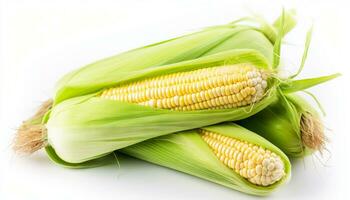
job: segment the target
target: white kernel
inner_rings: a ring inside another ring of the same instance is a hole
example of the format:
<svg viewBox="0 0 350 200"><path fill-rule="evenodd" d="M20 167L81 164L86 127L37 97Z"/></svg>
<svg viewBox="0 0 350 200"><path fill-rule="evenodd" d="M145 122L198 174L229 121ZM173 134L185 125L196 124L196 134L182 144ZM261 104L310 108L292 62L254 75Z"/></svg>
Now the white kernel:
<svg viewBox="0 0 350 200"><path fill-rule="evenodd" d="M267 175L268 171L266 167L263 167L262 170L262 175Z"/></svg>
<svg viewBox="0 0 350 200"><path fill-rule="evenodd" d="M155 107L155 100L154 99L150 99L152 100L148 101L148 105L151 107Z"/></svg>
<svg viewBox="0 0 350 200"><path fill-rule="evenodd" d="M269 158L265 158L262 162L262 164L265 168L266 167L270 164L270 159Z"/></svg>
<svg viewBox="0 0 350 200"><path fill-rule="evenodd" d="M258 77L255 78L258 83L261 83L262 79L259 75Z"/></svg>
<svg viewBox="0 0 350 200"><path fill-rule="evenodd" d="M275 168L275 164L274 163L270 163L267 168L270 172L271 171Z"/></svg>
<svg viewBox="0 0 350 200"><path fill-rule="evenodd" d="M262 166L261 165L257 165L255 169L256 169L256 173L259 175L261 175L262 171Z"/></svg>

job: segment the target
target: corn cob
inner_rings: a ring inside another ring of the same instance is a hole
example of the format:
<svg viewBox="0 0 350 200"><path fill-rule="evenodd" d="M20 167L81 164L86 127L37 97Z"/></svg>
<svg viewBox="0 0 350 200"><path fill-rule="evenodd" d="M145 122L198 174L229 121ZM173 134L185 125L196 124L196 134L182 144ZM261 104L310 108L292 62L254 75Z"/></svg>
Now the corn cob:
<svg viewBox="0 0 350 200"><path fill-rule="evenodd" d="M284 168L283 163L280 157L270 151L246 141L242 141L232 138L208 131L199 129L202 134L202 139L211 147L220 161L240 175L244 178L248 179L252 184L267 186L272 184L279 180L283 177L284 173Z"/></svg>
<svg viewBox="0 0 350 200"><path fill-rule="evenodd" d="M134 83L126 84L127 85L107 89L102 92L101 98L128 102L151 107L163 109L180 110L184 111L193 110L232 108L249 105L260 100L263 96L267 87L267 76L265 72L250 65L241 64L235 65L206 68L189 72L175 73L159 77L151 78Z"/></svg>
<svg viewBox="0 0 350 200"><path fill-rule="evenodd" d="M286 155L271 143L252 132L244 128L232 123L215 125L196 130L182 132L153 139L121 149L120 151L131 156L186 173L197 176L222 185L247 193L257 195L265 195L269 193L279 185L285 182L290 177L290 163Z"/></svg>

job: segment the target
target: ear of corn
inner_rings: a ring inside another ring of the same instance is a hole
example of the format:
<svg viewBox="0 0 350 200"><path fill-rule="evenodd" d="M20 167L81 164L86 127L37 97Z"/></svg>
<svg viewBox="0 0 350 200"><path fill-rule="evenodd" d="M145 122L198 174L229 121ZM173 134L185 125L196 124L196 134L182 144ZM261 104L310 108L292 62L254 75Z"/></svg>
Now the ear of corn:
<svg viewBox="0 0 350 200"><path fill-rule="evenodd" d="M276 98L273 80L268 80L268 87L264 89L265 97L252 96L256 101L246 105L245 103L229 104L225 104L224 98L214 99L213 104L218 103L209 109L204 109L174 110L149 106L126 101L115 100L101 96L104 90L95 94L78 97L66 100L59 104L53 107L46 125L48 142L55 150L58 156L67 162L76 163L87 161L104 155L116 150L151 138L176 132L205 126L222 122L242 119L257 113L271 103ZM268 62L259 53L249 50L233 50L222 53L204 57L194 60L164 66L159 69L153 68L142 72L143 77L150 78L160 76L169 72L191 72L197 70L206 69L210 70L221 65L230 66L235 66L236 64L249 62L248 69L252 66L256 66L258 71L268 67ZM248 91L245 95L240 92L241 98L248 95ZM240 66L238 69L244 71L244 67ZM256 95L264 95L257 92ZM208 93L208 95L214 95L214 93ZM132 82L137 82L137 78ZM219 94L221 90L215 94Z"/></svg>
<svg viewBox="0 0 350 200"><path fill-rule="evenodd" d="M290 175L290 163L286 155L274 145L256 134L244 128L232 123L229 123L205 127L199 130L186 131L148 140L144 142L121 149L120 151L131 156L186 173L211 181L242 192L257 195L266 195L288 179Z"/></svg>

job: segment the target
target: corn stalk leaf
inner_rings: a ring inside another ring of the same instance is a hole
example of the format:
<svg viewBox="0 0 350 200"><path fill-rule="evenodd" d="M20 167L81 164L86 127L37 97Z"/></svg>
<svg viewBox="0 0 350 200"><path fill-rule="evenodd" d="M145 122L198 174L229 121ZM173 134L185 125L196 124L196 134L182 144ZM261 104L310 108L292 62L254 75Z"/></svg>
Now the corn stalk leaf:
<svg viewBox="0 0 350 200"><path fill-rule="evenodd" d="M291 81L281 83L280 87L284 94L285 93L291 93L304 90L317 85L331 80L340 76L342 74L338 73L335 73L335 74L313 78L304 79L296 80L289 80Z"/></svg>
<svg viewBox="0 0 350 200"><path fill-rule="evenodd" d="M285 13L284 9L283 9L280 22L278 31L276 39L274 44L273 51L273 69L275 69L279 66L280 60L280 53L281 49L282 39L284 35L284 26L285 20L284 22L285 17Z"/></svg>
<svg viewBox="0 0 350 200"><path fill-rule="evenodd" d="M304 50L300 66L298 70L295 75L290 76L290 79L292 79L299 75L303 69L306 61L310 45L312 36L312 32L313 28L311 27L309 31L307 33L305 44Z"/></svg>

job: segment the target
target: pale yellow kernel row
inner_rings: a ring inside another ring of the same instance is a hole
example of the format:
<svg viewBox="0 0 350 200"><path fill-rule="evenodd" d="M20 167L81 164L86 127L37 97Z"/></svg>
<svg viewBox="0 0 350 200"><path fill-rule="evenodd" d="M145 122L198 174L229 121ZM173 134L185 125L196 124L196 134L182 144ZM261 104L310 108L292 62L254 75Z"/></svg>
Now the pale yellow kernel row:
<svg viewBox="0 0 350 200"><path fill-rule="evenodd" d="M264 72L250 65L233 65L231 66L223 66L200 69L189 72L181 72L152 78L104 90L101 95L102 98L139 104L140 105L149 106L162 109L185 110L220 109L233 108L248 105L258 101L263 97L268 82L262 78ZM233 72L227 74L227 72ZM193 82L187 82L188 80Z"/></svg>
<svg viewBox="0 0 350 200"><path fill-rule="evenodd" d="M203 139L210 147L219 160L225 165L233 170L240 175L245 178L252 183L258 185L267 186L272 184L276 182L281 179L284 175L284 165L280 157L274 153L269 150L257 145L244 141L222 135L201 129L199 131Z"/></svg>

